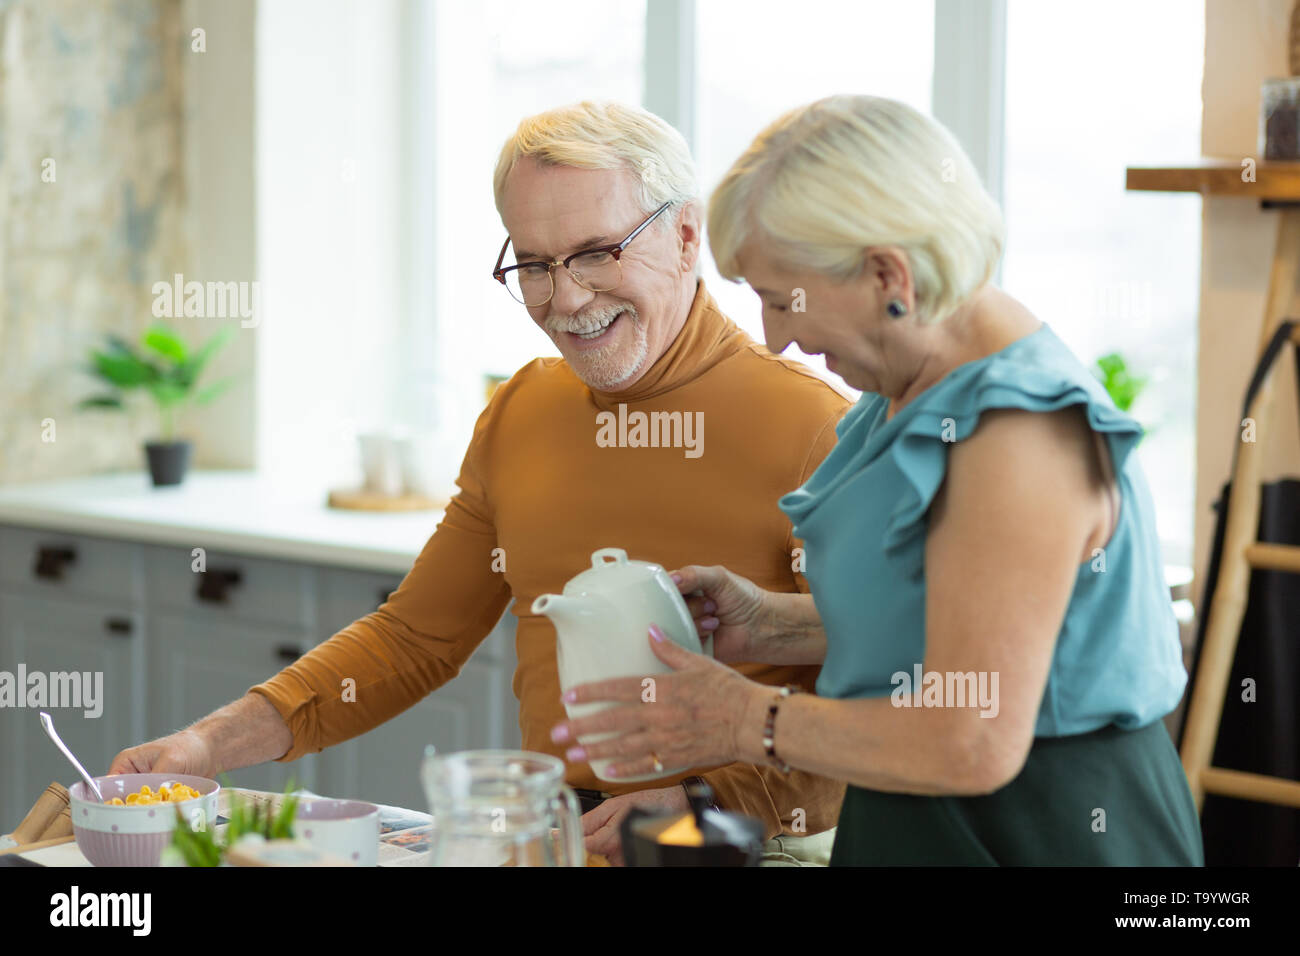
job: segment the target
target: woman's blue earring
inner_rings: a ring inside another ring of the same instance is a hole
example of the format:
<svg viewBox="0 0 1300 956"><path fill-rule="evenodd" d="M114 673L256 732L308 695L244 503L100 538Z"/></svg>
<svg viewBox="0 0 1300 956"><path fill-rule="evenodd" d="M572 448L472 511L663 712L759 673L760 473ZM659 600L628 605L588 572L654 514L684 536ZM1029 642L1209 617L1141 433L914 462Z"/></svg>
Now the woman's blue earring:
<svg viewBox="0 0 1300 956"><path fill-rule="evenodd" d="M902 300L895 298L888 303L887 308L888 313L891 317L896 319L904 316L908 313L906 307Z"/></svg>

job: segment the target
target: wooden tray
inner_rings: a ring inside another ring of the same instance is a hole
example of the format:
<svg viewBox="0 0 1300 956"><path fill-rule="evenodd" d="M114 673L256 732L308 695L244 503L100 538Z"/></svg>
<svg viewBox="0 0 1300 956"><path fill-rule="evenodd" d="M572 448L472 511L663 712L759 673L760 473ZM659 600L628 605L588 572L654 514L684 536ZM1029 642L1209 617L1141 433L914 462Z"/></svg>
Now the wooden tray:
<svg viewBox="0 0 1300 956"><path fill-rule="evenodd" d="M395 496L388 496L360 489L337 489L329 491L327 505L332 508L352 510L399 512L436 510L445 506L449 499L414 494Z"/></svg>

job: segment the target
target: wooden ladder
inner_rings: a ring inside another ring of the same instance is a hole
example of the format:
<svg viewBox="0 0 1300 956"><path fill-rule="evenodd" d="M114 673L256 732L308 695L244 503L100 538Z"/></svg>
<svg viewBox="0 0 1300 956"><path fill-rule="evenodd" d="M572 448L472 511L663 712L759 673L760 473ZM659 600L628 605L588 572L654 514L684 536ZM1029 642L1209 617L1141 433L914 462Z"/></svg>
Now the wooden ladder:
<svg viewBox="0 0 1300 956"><path fill-rule="evenodd" d="M1300 574L1300 546L1269 544L1258 541L1261 489L1260 445L1272 407L1274 375L1268 373L1246 412L1255 425L1255 441L1241 441L1236 453L1218 577L1198 661L1196 679L1186 716L1181 758L1198 811L1202 809L1206 793L1296 808L1300 808L1300 781L1210 766L1248 597L1252 570L1273 570ZM1278 233L1260 342L1261 355L1285 317L1300 315L1296 302L1297 280L1300 276L1300 206L1291 203L1279 209ZM1292 329L1291 340L1300 344L1300 323Z"/></svg>

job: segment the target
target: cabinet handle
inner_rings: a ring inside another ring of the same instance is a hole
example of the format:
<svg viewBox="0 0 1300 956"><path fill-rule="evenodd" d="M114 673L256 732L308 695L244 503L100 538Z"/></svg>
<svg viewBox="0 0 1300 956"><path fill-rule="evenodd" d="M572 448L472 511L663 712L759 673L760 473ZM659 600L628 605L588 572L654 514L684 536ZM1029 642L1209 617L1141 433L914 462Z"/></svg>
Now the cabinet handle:
<svg viewBox="0 0 1300 956"><path fill-rule="evenodd" d="M291 663L297 660L302 656L302 652L300 648L294 645L282 645L276 648L276 655L282 660Z"/></svg>
<svg viewBox="0 0 1300 956"><path fill-rule="evenodd" d="M129 636L133 630L133 622L128 618L114 617L105 619L105 627L112 634L120 636Z"/></svg>
<svg viewBox="0 0 1300 956"><path fill-rule="evenodd" d="M64 566L76 561L76 551L70 547L62 546L39 546L34 571L35 576L42 579L55 581L62 579Z"/></svg>
<svg viewBox="0 0 1300 956"><path fill-rule="evenodd" d="M242 574L238 569L220 570L215 569L199 573L199 582L197 590L197 596L199 600L211 603L229 604L229 589L240 584L242 580Z"/></svg>

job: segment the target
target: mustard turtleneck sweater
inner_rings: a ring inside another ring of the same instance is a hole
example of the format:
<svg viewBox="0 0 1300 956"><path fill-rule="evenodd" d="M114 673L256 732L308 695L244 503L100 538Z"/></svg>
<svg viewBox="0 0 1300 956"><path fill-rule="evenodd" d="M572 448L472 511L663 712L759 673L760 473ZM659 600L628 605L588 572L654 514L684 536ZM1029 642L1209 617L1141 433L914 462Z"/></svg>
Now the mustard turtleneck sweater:
<svg viewBox="0 0 1300 956"><path fill-rule="evenodd" d="M616 547L670 570L687 564L722 565L769 590L807 592L805 580L794 572L792 525L776 505L780 497L803 483L836 442L834 427L850 403L802 365L770 354L722 314L700 281L688 318L674 342L633 387L618 393L595 392L580 381L561 358L536 358L499 387L478 421L458 479L459 490L404 581L383 606L339 632L252 691L264 695L286 721L295 738L285 762L359 735L392 718L454 677L515 597L517 666L514 677L524 749L563 757L565 748L550 741L550 729L565 718L557 672L555 631L549 619L529 611L538 594L559 592L600 547ZM615 794L669 786L696 772L708 779L722 807L762 819L767 836L820 832L835 826L844 784L796 770L786 776L770 767L735 764L637 784L601 781L585 763L568 765L568 784ZM820 668L742 664L736 670L764 684L796 683L812 692ZM356 701L341 700L342 678L355 678Z"/></svg>

